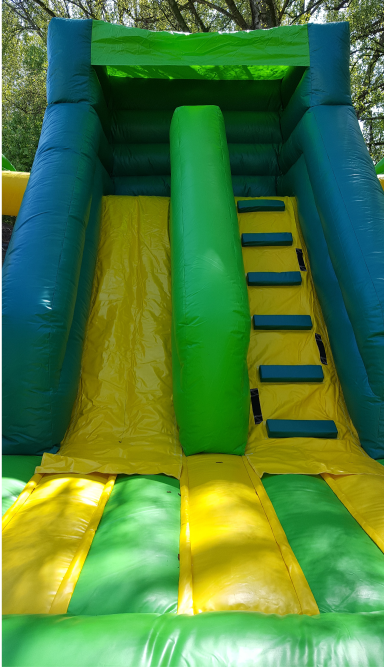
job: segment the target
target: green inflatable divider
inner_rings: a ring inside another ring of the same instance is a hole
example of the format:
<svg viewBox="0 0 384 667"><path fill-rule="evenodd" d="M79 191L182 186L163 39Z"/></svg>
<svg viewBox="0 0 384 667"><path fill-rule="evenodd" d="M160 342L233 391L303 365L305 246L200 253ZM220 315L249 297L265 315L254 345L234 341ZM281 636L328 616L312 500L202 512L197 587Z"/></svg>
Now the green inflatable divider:
<svg viewBox="0 0 384 667"><path fill-rule="evenodd" d="M9 509L23 490L25 486L34 474L36 466L40 465L41 461L41 456L16 456L6 455L2 457L2 516Z"/></svg>
<svg viewBox="0 0 384 667"><path fill-rule="evenodd" d="M75 615L95 615L128 613L161 613L177 611L179 570L180 502L179 483L176 479L162 475L135 475L118 477L95 536L69 605L68 613Z"/></svg>
<svg viewBox="0 0 384 667"><path fill-rule="evenodd" d="M214 666L237 667L290 667L294 665L305 667L381 667L384 650L384 638L383 634L384 612L367 614L325 614L314 616L289 615L285 616L267 615L237 611L199 614L195 616L142 614L118 614L106 616L8 616L3 619L3 664L7 667L206 667Z"/></svg>
<svg viewBox="0 0 384 667"><path fill-rule="evenodd" d="M239 229L232 189L230 167L223 115L217 106L198 106L176 108L171 125L171 256L172 278L172 358L174 401L176 416L180 430L180 441L186 455L207 452L243 455L247 441L250 399L247 359L251 322L241 249Z"/></svg>
<svg viewBox="0 0 384 667"><path fill-rule="evenodd" d="M3 155L2 156L2 170L5 171L16 171L15 167L11 164L9 160Z"/></svg>
<svg viewBox="0 0 384 667"><path fill-rule="evenodd" d="M262 480L291 546L308 582L321 612L336 612L353 614L384 610L384 559L381 551L360 526L321 477L301 475L264 475Z"/></svg>

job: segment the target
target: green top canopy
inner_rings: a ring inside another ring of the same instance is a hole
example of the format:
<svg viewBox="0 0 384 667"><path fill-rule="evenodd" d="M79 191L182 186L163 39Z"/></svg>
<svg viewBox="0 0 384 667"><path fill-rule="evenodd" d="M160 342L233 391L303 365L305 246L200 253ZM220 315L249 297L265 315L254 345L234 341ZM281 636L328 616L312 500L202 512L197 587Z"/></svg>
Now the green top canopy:
<svg viewBox="0 0 384 667"><path fill-rule="evenodd" d="M114 76L126 76L135 78L230 79L281 79L290 66L309 66L310 62L309 52L308 31L306 25L273 28L269 30L248 31L228 33L194 33L156 32L106 23L93 20L92 35L91 60L93 65L107 66L108 74Z"/></svg>

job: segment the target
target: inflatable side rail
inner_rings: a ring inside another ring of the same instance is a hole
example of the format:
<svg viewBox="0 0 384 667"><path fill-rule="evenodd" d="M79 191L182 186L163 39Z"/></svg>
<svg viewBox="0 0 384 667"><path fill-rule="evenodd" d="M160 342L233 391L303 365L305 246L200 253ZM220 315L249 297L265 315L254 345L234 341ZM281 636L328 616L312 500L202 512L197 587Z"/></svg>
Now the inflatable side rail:
<svg viewBox="0 0 384 667"><path fill-rule="evenodd" d="M39 146L6 257L3 272L3 349L7 351L3 358L3 453L32 454L50 450L60 443L66 430L77 390L85 325L88 313L98 242L101 200L108 179L98 157L102 131L96 112L88 103L50 105L46 111Z"/></svg>
<svg viewBox="0 0 384 667"><path fill-rule="evenodd" d="M384 455L384 289L382 280L384 249L384 197L363 139L354 110L348 105L322 105L306 111L281 149L280 166L284 175L279 180L280 190L297 196L299 216L341 384L348 409L364 448L374 459Z"/></svg>

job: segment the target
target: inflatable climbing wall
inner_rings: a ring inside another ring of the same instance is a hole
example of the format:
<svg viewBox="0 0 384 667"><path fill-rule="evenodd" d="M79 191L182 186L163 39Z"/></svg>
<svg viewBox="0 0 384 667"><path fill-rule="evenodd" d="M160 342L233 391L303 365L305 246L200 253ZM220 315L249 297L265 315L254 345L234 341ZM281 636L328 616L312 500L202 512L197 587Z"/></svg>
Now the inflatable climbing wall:
<svg viewBox="0 0 384 667"><path fill-rule="evenodd" d="M92 21L52 19L49 29L48 105L36 156L3 268L3 659L7 667L306 667L384 667L384 194L363 140L349 94L349 24L293 26L255 32L198 34L158 33Z"/></svg>

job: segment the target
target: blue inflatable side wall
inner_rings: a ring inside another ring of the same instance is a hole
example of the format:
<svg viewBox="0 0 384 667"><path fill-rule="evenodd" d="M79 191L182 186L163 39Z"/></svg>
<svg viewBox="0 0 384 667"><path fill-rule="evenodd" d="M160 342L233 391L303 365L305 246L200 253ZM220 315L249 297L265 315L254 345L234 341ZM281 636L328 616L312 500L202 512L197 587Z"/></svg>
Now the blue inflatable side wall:
<svg viewBox="0 0 384 667"><path fill-rule="evenodd" d="M79 379L82 348L89 306L97 252L102 195L111 192L111 182L102 161L108 168L108 154L105 149L106 141L98 115L89 102L91 95L95 98L95 85L90 86L90 55L91 21L79 21L76 49L68 50L64 40L62 49L55 49L55 57L50 59L48 82L48 107L45 115L42 132L27 188L17 220L3 269L3 351L3 400L4 410L3 433L3 452L7 454L33 454L49 450L60 443L68 425ZM51 21L50 37L59 24L65 29L67 22ZM61 81L59 73L66 72L67 82L72 81L72 95L66 82ZM88 54L83 70L78 65L86 49ZM65 67L60 67L60 59L65 58Z"/></svg>
<svg viewBox="0 0 384 667"><path fill-rule="evenodd" d="M285 141L280 152L279 163L283 175L278 180L278 193L297 196L300 221L308 250L316 286L329 334L331 346L347 406L364 448L373 458L384 456L384 285L382 277L384 238L384 196L362 136L354 110L349 103L350 98L346 91L350 84L341 60L340 66L334 68L332 74L335 85L330 84L328 90L334 89L337 103L330 104L330 98L321 92L325 88L319 76L310 77L311 71L306 72L282 116L282 130ZM310 26L311 64L316 35L320 26ZM331 26L332 30L340 28L340 37L344 49L345 23ZM326 58L332 63L332 44Z"/></svg>

